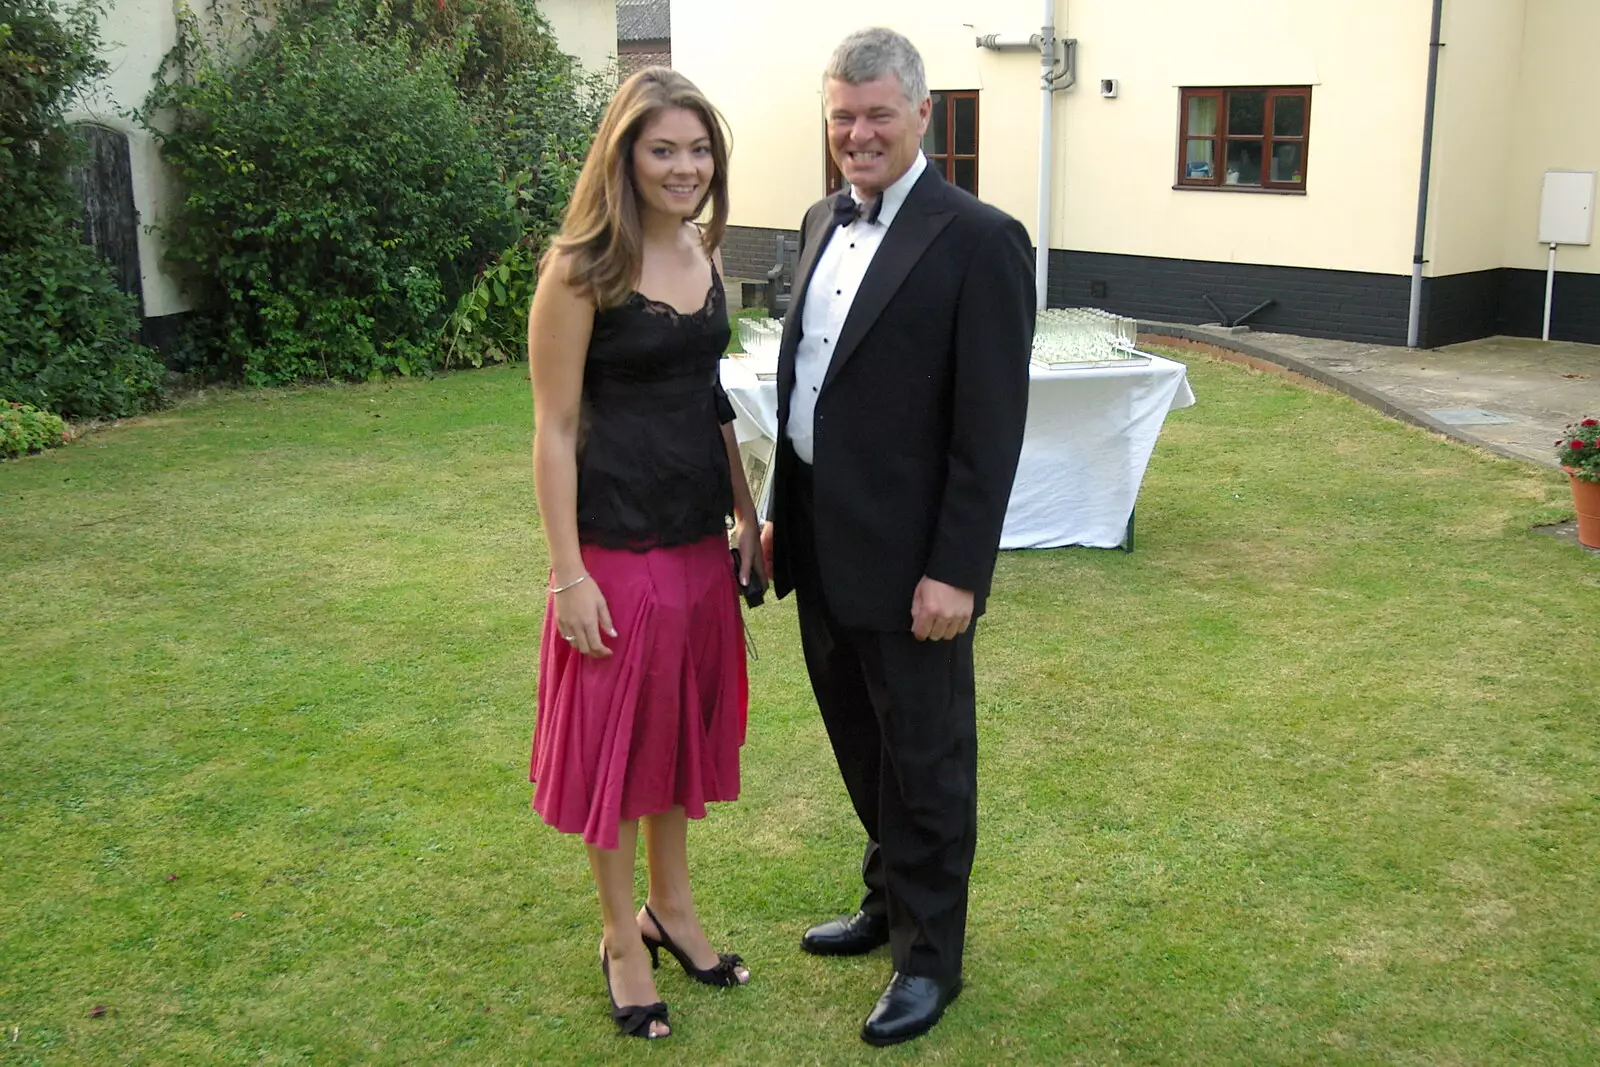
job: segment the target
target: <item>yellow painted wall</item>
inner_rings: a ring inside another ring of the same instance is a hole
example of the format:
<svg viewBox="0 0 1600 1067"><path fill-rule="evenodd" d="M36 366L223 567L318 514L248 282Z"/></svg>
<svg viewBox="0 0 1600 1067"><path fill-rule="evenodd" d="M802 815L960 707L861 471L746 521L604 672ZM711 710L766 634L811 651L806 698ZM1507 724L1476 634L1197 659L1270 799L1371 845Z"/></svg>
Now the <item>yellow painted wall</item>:
<svg viewBox="0 0 1600 1067"><path fill-rule="evenodd" d="M120 0L105 13L101 36L107 47L103 55L112 70L96 92L69 116L70 121L86 121L127 132L134 200L141 227L139 249L145 316L155 317L189 309L180 291L176 278L165 269L159 238L143 229L160 219L162 209L172 194L170 177L150 136L117 112L142 105L162 58L175 42L176 27L172 0Z"/></svg>
<svg viewBox="0 0 1600 1067"><path fill-rule="evenodd" d="M1548 249L1537 242L1540 199L1544 172L1549 169L1600 170L1600 66L1595 59L1595 49L1600 43L1600 4L1592 0L1528 0L1522 43L1522 63L1510 138L1504 143L1509 159L1508 193L1505 203L1502 258L1504 267L1546 269ZM1600 246L1561 248L1557 268L1564 272L1600 273Z"/></svg>
<svg viewBox="0 0 1600 1067"><path fill-rule="evenodd" d="M1128 254L1408 274L1414 231L1429 18L1428 0L1343 0L1321 3L1262 0L1145 0L1057 0L1057 33L1079 39L1079 83L1056 97L1051 247ZM947 0L890 0L870 5L830 0L808 3L803 18L780 6L674 0L674 62L724 108L735 130L734 223L790 228L823 187L819 73L834 43L853 27L870 22L901 30L923 50L932 89L981 89L980 195L1037 229L1038 61L1031 53L997 53L974 48L975 33L1037 31L1043 12L1034 0L998 0L985 4ZM1255 84L1314 85L1306 196L1174 190L1180 86ZM1120 97L1103 101L1096 90L1100 78L1118 78Z"/></svg>
<svg viewBox="0 0 1600 1067"><path fill-rule="evenodd" d="M551 25L563 51L577 58L584 67L592 71L605 67L614 62L617 44L617 21L615 0L537 0L537 7Z"/></svg>
<svg viewBox="0 0 1600 1067"><path fill-rule="evenodd" d="M1442 47L1440 57L1425 273L1434 277L1500 268L1503 264L1506 216L1514 161L1509 149L1517 122L1517 92L1524 55L1523 28L1529 0L1447 0L1441 30Z"/></svg>
<svg viewBox="0 0 1600 1067"><path fill-rule="evenodd" d="M1279 3L1268 0L1164 0L1133 5L1117 0L1073 0L1066 32L1080 40L1079 86L1058 103L1057 159L1065 163L1056 186L1053 246L1100 252L1391 273L1408 273L1412 254L1426 69L1429 9L1426 0L1339 0L1335 3ZM1311 84L1312 88L1306 195L1174 190L1181 87ZM1119 81L1118 99L1100 99L1097 84L1106 77Z"/></svg>

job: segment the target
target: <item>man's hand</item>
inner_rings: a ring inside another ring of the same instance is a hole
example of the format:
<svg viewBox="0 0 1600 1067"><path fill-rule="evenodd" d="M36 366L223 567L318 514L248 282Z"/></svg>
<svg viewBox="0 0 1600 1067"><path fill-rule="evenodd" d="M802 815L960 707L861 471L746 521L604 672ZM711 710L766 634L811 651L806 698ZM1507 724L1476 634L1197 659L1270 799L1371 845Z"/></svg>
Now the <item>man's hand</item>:
<svg viewBox="0 0 1600 1067"><path fill-rule="evenodd" d="M762 573L770 580L774 574L773 565L773 551L774 527L771 521L762 523L760 539L761 553L764 566Z"/></svg>
<svg viewBox="0 0 1600 1067"><path fill-rule="evenodd" d="M974 605L974 593L924 576L915 589L911 611L913 636L918 640L949 640L966 631L971 623Z"/></svg>

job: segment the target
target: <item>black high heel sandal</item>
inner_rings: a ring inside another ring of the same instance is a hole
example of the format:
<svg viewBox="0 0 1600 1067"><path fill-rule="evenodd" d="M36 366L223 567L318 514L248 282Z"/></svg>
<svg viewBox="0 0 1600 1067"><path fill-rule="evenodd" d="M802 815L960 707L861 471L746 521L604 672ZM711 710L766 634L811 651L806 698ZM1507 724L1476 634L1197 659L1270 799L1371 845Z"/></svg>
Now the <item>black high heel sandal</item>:
<svg viewBox="0 0 1600 1067"><path fill-rule="evenodd" d="M745 984L738 976L735 969L743 963L741 955L728 953L720 954L718 963L709 968L702 969L695 967L687 954L674 943L656 915L646 902L644 910L661 936L657 939L641 931L641 939L651 955L653 968L659 968L659 950L664 948L674 957L689 977L703 984L720 987L725 987Z"/></svg>
<svg viewBox="0 0 1600 1067"><path fill-rule="evenodd" d="M659 1001L649 1005L635 1005L621 1006L617 1005L612 988L609 970L609 957L602 939L600 946L600 963L606 983L609 1001L612 1009L610 1013L621 1035L653 1040L670 1036L670 1029L664 1034L653 1033L650 1025L655 1022L670 1027L667 1004Z"/></svg>

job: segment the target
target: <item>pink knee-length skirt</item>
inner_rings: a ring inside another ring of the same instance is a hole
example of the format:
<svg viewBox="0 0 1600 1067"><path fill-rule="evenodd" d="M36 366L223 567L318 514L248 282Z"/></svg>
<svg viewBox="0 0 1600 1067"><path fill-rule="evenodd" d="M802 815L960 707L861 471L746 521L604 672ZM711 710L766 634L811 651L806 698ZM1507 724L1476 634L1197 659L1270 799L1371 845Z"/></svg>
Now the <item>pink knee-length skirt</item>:
<svg viewBox="0 0 1600 1067"><path fill-rule="evenodd" d="M606 850L618 846L618 823L682 806L690 818L703 818L707 802L736 800L739 790L739 754L746 732L748 689L742 622L726 539L717 535L692 544L637 552L584 545L581 553L590 578L604 594L617 637L602 636L613 656L596 660L577 653L557 632L553 596L548 603L541 641L537 709L530 778L535 785L533 807L548 824Z"/></svg>

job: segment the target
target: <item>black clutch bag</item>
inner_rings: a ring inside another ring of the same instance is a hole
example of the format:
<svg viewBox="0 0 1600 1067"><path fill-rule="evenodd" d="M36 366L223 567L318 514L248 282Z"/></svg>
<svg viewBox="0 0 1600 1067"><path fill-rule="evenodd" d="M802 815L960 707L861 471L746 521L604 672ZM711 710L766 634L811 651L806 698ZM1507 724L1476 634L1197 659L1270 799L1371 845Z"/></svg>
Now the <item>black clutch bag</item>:
<svg viewBox="0 0 1600 1067"><path fill-rule="evenodd" d="M752 566L749 583L740 583L738 578L741 567L741 557L737 548L732 548L731 552L735 583L750 608L759 607L763 602L768 583L757 566Z"/></svg>

